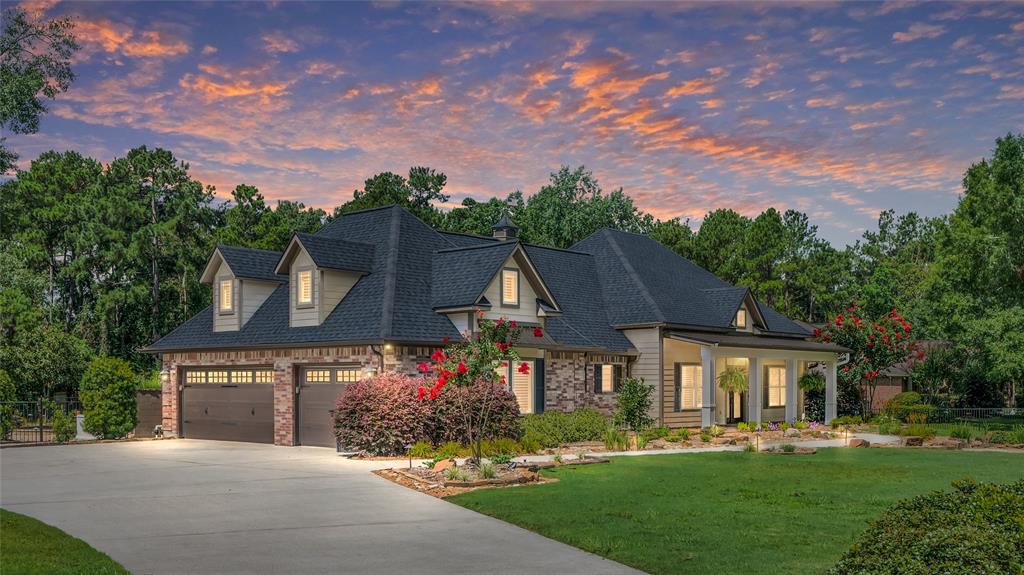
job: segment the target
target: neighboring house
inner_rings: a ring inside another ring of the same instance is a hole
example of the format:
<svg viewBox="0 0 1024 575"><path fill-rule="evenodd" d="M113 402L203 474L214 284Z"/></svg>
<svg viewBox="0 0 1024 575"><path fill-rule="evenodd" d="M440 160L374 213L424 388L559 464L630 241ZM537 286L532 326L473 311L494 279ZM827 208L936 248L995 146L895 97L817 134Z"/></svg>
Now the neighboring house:
<svg viewBox="0 0 1024 575"><path fill-rule="evenodd" d="M872 412L880 412L884 407L886 402L897 394L908 391L914 391L912 376L912 368L917 359L917 350L928 352L932 350L951 347L953 343L948 341L938 340L918 340L914 350L905 360L882 371L876 381L873 395L869 391L865 383L863 390L864 398L871 397L871 403L870 408Z"/></svg>
<svg viewBox="0 0 1024 575"><path fill-rule="evenodd" d="M517 351L533 367L527 375L510 368L507 378L523 413L593 407L609 414L622 378L631 374L656 387L651 416L664 425L696 427L742 420L775 422L799 417L797 378L811 363L827 366L827 419L834 417L837 346L808 341L808 331L754 299L747 288L734 287L645 236L604 229L566 250L518 242L515 227L503 217L491 238L436 231L399 206L343 214L314 235L296 234L284 253L220 246L214 251L201 279L212 285L215 303L145 350L163 356L163 432L186 437L334 446L330 412L339 391L347 384L386 369L414 374L434 349L477 328L476 309L487 318L508 317L527 327L543 327L541 338L525 329ZM715 384L715 374L732 365L746 369L750 382L749 393L728 396Z"/></svg>

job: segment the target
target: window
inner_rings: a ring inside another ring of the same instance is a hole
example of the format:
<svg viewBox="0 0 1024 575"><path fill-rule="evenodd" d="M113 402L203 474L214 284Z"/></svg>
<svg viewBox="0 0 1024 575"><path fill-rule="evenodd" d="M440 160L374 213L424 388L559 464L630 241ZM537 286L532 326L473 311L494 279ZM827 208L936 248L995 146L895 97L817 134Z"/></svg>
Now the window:
<svg viewBox="0 0 1024 575"><path fill-rule="evenodd" d="M211 371L207 373L207 377L208 383L215 384L226 384L229 382L228 377L228 371Z"/></svg>
<svg viewBox="0 0 1024 575"><path fill-rule="evenodd" d="M255 383L272 383L274 382L272 370L255 370L254 375Z"/></svg>
<svg viewBox="0 0 1024 575"><path fill-rule="evenodd" d="M219 311L223 313L229 313L233 311L233 280L229 279L219 281Z"/></svg>
<svg viewBox="0 0 1024 575"><path fill-rule="evenodd" d="M297 303L300 305L311 305L313 302L313 274L312 270L304 270L298 272L297 293Z"/></svg>
<svg viewBox="0 0 1024 575"><path fill-rule="evenodd" d="M521 414L530 414L535 412L534 403L536 363L530 359L518 361L495 363L494 370L502 382L515 396ZM522 364L528 364L528 373L523 373L518 370Z"/></svg>
<svg viewBox="0 0 1024 575"><path fill-rule="evenodd" d="M765 407L785 407L786 384L785 382L786 376L786 371L784 367L778 366L769 366L765 368L765 385L766 389L765 398L766 400Z"/></svg>
<svg viewBox="0 0 1024 575"><path fill-rule="evenodd" d="M747 328L747 314L746 309L742 308L737 311L735 321L736 327L742 329Z"/></svg>
<svg viewBox="0 0 1024 575"><path fill-rule="evenodd" d="M359 369L355 368L344 368L336 370L337 383L353 383L359 381L361 378L361 373Z"/></svg>
<svg viewBox="0 0 1024 575"><path fill-rule="evenodd" d="M188 384L201 384L206 383L206 373L207 372L203 371L190 370L186 372L185 383Z"/></svg>
<svg viewBox="0 0 1024 575"><path fill-rule="evenodd" d="M615 364L594 364L594 393L601 394L614 393L619 391L620 383L623 376L623 365Z"/></svg>
<svg viewBox="0 0 1024 575"><path fill-rule="evenodd" d="M310 369L305 371L305 381L308 383L331 383L331 371L328 369Z"/></svg>
<svg viewBox="0 0 1024 575"><path fill-rule="evenodd" d="M518 270L512 269L504 269L502 272L502 304L508 306L519 306L519 274Z"/></svg>
<svg viewBox="0 0 1024 575"><path fill-rule="evenodd" d="M253 383L253 372L248 370L244 371L231 371L231 382L234 383L243 384Z"/></svg>
<svg viewBox="0 0 1024 575"><path fill-rule="evenodd" d="M680 411L686 409L694 409L702 407L702 366L698 364L675 363L675 380L674 411Z"/></svg>

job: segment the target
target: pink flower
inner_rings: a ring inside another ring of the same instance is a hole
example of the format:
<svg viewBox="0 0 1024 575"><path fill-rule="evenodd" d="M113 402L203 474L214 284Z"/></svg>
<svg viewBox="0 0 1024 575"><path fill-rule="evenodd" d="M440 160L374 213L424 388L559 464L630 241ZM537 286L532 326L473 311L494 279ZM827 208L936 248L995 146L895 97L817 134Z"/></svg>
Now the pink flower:
<svg viewBox="0 0 1024 575"><path fill-rule="evenodd" d="M421 373L425 373L429 371L430 369L429 365L427 363L423 362L418 364L417 368Z"/></svg>

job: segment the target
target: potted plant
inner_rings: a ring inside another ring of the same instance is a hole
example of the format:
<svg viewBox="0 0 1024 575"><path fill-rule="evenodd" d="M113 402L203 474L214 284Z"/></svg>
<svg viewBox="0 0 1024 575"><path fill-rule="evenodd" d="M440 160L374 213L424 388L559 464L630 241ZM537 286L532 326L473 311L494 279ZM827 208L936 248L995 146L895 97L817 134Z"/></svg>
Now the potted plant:
<svg viewBox="0 0 1024 575"><path fill-rule="evenodd" d="M744 393L748 391L749 384L746 370L737 366L728 366L718 376L717 380L720 388L729 393Z"/></svg>

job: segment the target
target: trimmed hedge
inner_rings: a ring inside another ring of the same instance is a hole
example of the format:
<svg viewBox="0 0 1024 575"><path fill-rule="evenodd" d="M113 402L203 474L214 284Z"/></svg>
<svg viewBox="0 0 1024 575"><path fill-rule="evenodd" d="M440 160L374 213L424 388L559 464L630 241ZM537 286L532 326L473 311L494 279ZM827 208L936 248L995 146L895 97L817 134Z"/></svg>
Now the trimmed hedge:
<svg viewBox="0 0 1024 575"><path fill-rule="evenodd" d="M1024 480L1008 485L980 483L966 479L953 483L954 491L933 493L898 502L870 525L854 545L828 573L834 575L873 574L924 575L1005 574L1024 572Z"/></svg>
<svg viewBox="0 0 1024 575"><path fill-rule="evenodd" d="M99 439L125 438L135 427L137 423L136 391L138 384L138 378L127 362L117 358L103 356L95 358L86 369L83 375L79 389L79 395L84 414L84 428Z"/></svg>
<svg viewBox="0 0 1024 575"><path fill-rule="evenodd" d="M598 441L603 439L608 425L607 419L598 411L590 408L584 408L569 413L557 411L552 411L524 416L522 421L523 437L523 443L529 445L535 444L545 448L552 448L568 443L583 441Z"/></svg>

